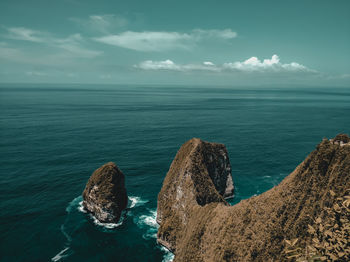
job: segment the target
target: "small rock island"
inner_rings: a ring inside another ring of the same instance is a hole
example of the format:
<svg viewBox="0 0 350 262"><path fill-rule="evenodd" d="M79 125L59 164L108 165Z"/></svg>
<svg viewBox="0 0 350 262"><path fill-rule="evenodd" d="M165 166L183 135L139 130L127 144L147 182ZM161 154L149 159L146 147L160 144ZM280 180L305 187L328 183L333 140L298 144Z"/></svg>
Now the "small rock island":
<svg viewBox="0 0 350 262"><path fill-rule="evenodd" d="M83 192L83 205L86 210L94 215L100 222L107 223L116 223L120 220L121 213L127 206L128 201L127 192L125 186L125 177L121 170L112 161L95 170L89 179Z"/></svg>

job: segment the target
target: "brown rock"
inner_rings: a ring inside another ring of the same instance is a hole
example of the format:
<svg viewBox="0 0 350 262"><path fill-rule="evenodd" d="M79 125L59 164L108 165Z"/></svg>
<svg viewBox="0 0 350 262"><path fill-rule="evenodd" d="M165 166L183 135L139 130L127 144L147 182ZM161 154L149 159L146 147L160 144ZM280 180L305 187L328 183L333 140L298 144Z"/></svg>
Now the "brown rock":
<svg viewBox="0 0 350 262"><path fill-rule="evenodd" d="M191 208L197 206L204 206L212 202L227 204L223 198L232 197L234 188L231 173L231 168L226 147L222 144L210 143L194 138L187 142L181 147L176 156L164 181L162 189L158 196L157 221L160 225L157 237L159 243L171 250L175 250L178 236L178 232L182 232L188 222L192 212Z"/></svg>
<svg viewBox="0 0 350 262"><path fill-rule="evenodd" d="M198 153L197 147L193 145L196 141L191 140L182 146L170 168L159 195L160 227L158 233L159 242L170 248L175 254L175 261L286 261L283 255L284 239L298 238L301 244L311 240L307 238L307 227L319 216L323 216L324 207L331 207L334 201L330 196L330 189L338 196L343 196L350 187L350 143L340 146L325 139L317 147L298 167L277 186L258 196L244 200L233 206L227 205L211 182L206 178L207 169L204 168L203 159L194 157L194 152ZM182 189L182 194L177 193L178 188ZM191 178L194 170L196 179Z"/></svg>
<svg viewBox="0 0 350 262"><path fill-rule="evenodd" d="M120 169L113 163L110 162L95 170L89 179L83 193L83 205L86 210L90 212L101 222L105 222L114 223L118 222L122 212L127 206L127 193L125 188L124 175Z"/></svg>
<svg viewBox="0 0 350 262"><path fill-rule="evenodd" d="M334 142L343 143L345 144L350 142L350 139L348 135L346 134L338 134L333 140Z"/></svg>

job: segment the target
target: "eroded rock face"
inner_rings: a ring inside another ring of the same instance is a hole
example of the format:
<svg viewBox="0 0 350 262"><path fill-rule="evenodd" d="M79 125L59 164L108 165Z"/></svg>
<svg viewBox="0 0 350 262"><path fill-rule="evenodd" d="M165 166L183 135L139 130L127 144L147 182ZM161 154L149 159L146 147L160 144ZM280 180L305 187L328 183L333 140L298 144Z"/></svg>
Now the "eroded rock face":
<svg viewBox="0 0 350 262"><path fill-rule="evenodd" d="M113 163L110 162L95 170L89 179L83 193L83 205L86 210L90 212L101 222L115 223L119 221L122 212L127 206L127 200L128 202L127 193L125 187L125 177L121 170Z"/></svg>
<svg viewBox="0 0 350 262"><path fill-rule="evenodd" d="M226 147L222 144L204 142L196 137L187 142L181 147L172 163L167 175L164 181L162 189L158 196L157 221L160 225L157 237L158 242L174 252L176 248L178 236L185 229L193 211L191 207L198 206L204 206L211 203L219 203L227 204L224 198L233 197L234 188L231 173L231 168Z"/></svg>
<svg viewBox="0 0 350 262"><path fill-rule="evenodd" d="M330 189L338 196L343 196L350 187L350 143L345 143L349 137L342 136L332 140L324 139L310 155L288 176L277 186L258 196L250 198L232 206L226 204L222 196L207 175L210 168L206 165L201 153L205 143L195 140L191 140L182 146L172 164L164 182L158 197L158 219L160 223L158 234L158 241L174 252L176 261L286 261L283 255L284 239L299 239L300 243L306 243L311 240L307 238L307 229L317 217L327 216L322 211L334 205L334 200L330 194Z"/></svg>
<svg viewBox="0 0 350 262"><path fill-rule="evenodd" d="M329 140L335 144L339 144L341 146L345 145L350 143L350 139L348 135L346 134L339 134L335 137L336 138Z"/></svg>

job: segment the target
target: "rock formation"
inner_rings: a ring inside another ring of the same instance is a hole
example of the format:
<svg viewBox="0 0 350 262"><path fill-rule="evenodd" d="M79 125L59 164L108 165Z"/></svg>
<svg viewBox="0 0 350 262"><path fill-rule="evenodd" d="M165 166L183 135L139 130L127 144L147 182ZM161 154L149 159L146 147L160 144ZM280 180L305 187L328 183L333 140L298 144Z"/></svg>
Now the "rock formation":
<svg viewBox="0 0 350 262"><path fill-rule="evenodd" d="M110 162L95 170L89 179L83 193L83 205L86 210L91 213L101 222L115 223L118 222L122 212L127 206L128 199L124 179L125 181L124 174L114 163Z"/></svg>
<svg viewBox="0 0 350 262"><path fill-rule="evenodd" d="M211 203L219 203L227 204L224 198L232 197L234 189L231 173L231 168L226 147L222 144L210 143L194 138L183 145L177 154L164 181L163 187L158 196L157 221L160 225L158 233L158 242L174 252L179 233L185 230L193 211L191 208L197 206L201 207Z"/></svg>
<svg viewBox="0 0 350 262"><path fill-rule="evenodd" d="M286 259L283 253L285 243L284 239L292 239L297 238L304 242L311 241L307 236L307 228L318 217L326 216L322 210L335 204L331 195L343 196L350 187L350 141L348 136L341 135L332 140L324 139L310 155L288 176L277 186L258 196L244 200L233 206L229 206L222 197L222 189L214 185L209 166L219 167L226 154L225 146L203 142L197 139L193 139L184 144L177 154L164 181L163 186L158 197L158 221L160 225L158 233L158 242L173 251L175 255L175 261L282 261ZM225 153L221 156L211 157L219 148ZM205 161L212 160L210 165Z"/></svg>

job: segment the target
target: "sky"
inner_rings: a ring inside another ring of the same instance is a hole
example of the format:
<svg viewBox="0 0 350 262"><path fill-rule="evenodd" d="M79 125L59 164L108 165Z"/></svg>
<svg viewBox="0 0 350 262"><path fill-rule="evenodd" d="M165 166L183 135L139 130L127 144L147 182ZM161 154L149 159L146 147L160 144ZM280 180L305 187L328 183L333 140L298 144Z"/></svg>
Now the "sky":
<svg viewBox="0 0 350 262"><path fill-rule="evenodd" d="M0 83L52 83L133 84L158 84L262 86L271 85L341 86L350 87L350 0L254 0L212 0L130 0L126 1L114 0L0 0Z"/></svg>

